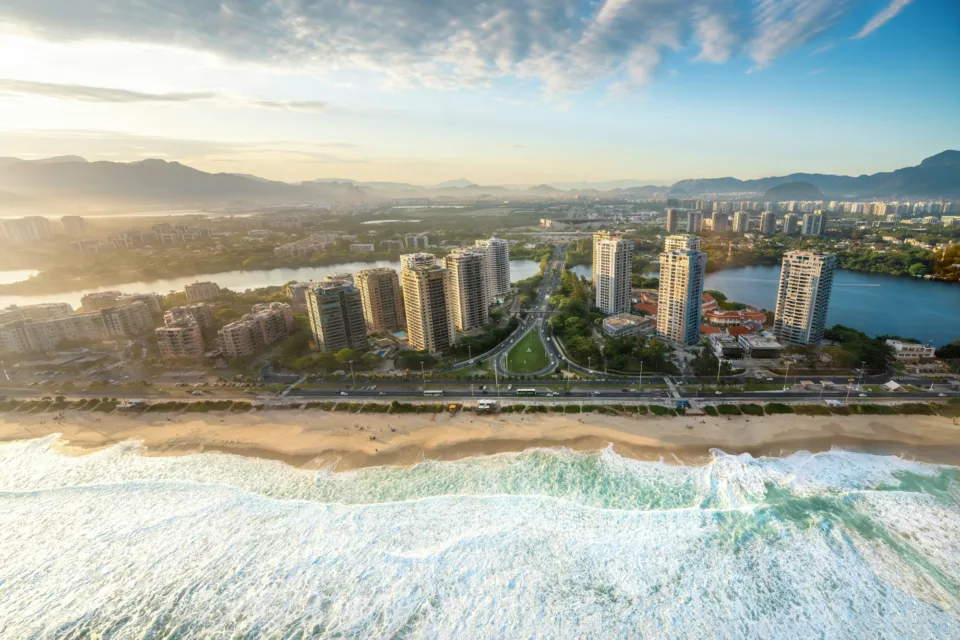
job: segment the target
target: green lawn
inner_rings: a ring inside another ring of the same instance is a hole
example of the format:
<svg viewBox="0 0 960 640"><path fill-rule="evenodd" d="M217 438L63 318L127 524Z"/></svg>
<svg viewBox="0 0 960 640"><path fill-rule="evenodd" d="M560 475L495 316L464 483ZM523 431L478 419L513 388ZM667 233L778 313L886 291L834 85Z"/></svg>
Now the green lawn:
<svg viewBox="0 0 960 640"><path fill-rule="evenodd" d="M531 329L508 354L507 369L512 372L523 374L537 372L549 365L549 359L546 354L545 349L536 331Z"/></svg>

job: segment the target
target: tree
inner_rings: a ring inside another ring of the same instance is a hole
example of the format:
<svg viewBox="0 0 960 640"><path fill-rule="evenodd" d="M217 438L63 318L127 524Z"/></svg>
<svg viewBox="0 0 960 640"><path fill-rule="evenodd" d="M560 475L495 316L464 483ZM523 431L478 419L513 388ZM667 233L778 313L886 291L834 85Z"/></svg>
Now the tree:
<svg viewBox="0 0 960 640"><path fill-rule="evenodd" d="M929 270L926 264L920 263L913 263L907 270L909 274L916 277L920 277L929 274Z"/></svg>

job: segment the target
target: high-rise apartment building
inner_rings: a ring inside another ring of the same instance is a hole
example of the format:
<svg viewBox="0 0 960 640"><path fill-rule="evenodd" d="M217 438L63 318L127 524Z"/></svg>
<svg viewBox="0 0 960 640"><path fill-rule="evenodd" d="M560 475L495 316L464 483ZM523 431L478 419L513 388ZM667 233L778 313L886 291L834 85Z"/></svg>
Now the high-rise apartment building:
<svg viewBox="0 0 960 640"><path fill-rule="evenodd" d="M796 235L799 230L799 217L797 214L789 213L783 217L783 233L787 235Z"/></svg>
<svg viewBox="0 0 960 640"><path fill-rule="evenodd" d="M483 240L476 240L476 246L486 251L487 255L487 279L490 299L503 298L509 292L511 284L509 245L506 240L495 238Z"/></svg>
<svg viewBox="0 0 960 640"><path fill-rule="evenodd" d="M306 296L309 323L320 352L337 351L348 348L358 350L365 349L367 345L366 323L364 317L362 299L359 289L345 282L325 282L311 286Z"/></svg>
<svg viewBox="0 0 960 640"><path fill-rule="evenodd" d="M729 231L729 218L727 213L719 212L715 212L712 217L712 230L716 233L724 233Z"/></svg>
<svg viewBox="0 0 960 640"><path fill-rule="evenodd" d="M622 233L602 230L594 233L593 236L592 279L592 283L595 289L597 285L598 263L599 254L598 251L598 245L600 241L615 239L622 239Z"/></svg>
<svg viewBox="0 0 960 640"><path fill-rule="evenodd" d="M60 219L61 224L66 235L70 238L76 240L84 238L86 233L85 220L79 216L62 216Z"/></svg>
<svg viewBox="0 0 960 640"><path fill-rule="evenodd" d="M429 253L417 252L419 253L405 254L400 256L401 271L413 269L419 267L431 267L436 265L436 255Z"/></svg>
<svg viewBox="0 0 960 640"><path fill-rule="evenodd" d="M151 310L145 302L137 301L128 304L105 308L101 310L108 335L131 337L146 333L154 327Z"/></svg>
<svg viewBox="0 0 960 640"><path fill-rule="evenodd" d="M254 354L259 348L273 343L289 335L293 327L293 314L290 306L284 303L275 302L254 305L250 314L246 314L239 320L223 327L218 333L218 342L223 355L230 357L242 357Z"/></svg>
<svg viewBox="0 0 960 640"><path fill-rule="evenodd" d="M679 213L677 209L673 208L668 208L666 211L666 229L668 233L677 233L679 222Z"/></svg>
<svg viewBox="0 0 960 640"><path fill-rule="evenodd" d="M14 354L28 352L32 350L23 319L7 322L0 324L0 354Z"/></svg>
<svg viewBox="0 0 960 640"><path fill-rule="evenodd" d="M115 305L118 299L125 294L119 291L104 291L100 292L95 292L84 295L81 299L81 304L83 311L88 313L98 311Z"/></svg>
<svg viewBox="0 0 960 640"><path fill-rule="evenodd" d="M361 295L362 307L366 324L368 331L376 331L395 332L405 328L406 324L402 297L397 272L389 268L377 268L358 272L356 276L356 287Z"/></svg>
<svg viewBox="0 0 960 640"><path fill-rule="evenodd" d="M806 236L818 236L822 234L823 215L816 213L807 213L802 216L801 231L801 235Z"/></svg>
<svg viewBox="0 0 960 640"><path fill-rule="evenodd" d="M817 344L823 337L837 261L835 255L809 251L792 251L785 254L783 259L774 324L774 333L778 341L790 344Z"/></svg>
<svg viewBox="0 0 960 640"><path fill-rule="evenodd" d="M485 325L488 320L488 308L490 301L487 279L487 261L483 251L465 250L460 249L452 251L445 259L447 286L447 297L451 324L454 330L460 332L467 332Z"/></svg>
<svg viewBox="0 0 960 640"><path fill-rule="evenodd" d="M595 241L594 261L596 265L594 276L596 282L595 295L595 304L604 314L611 315L629 312L631 304L630 295L632 279L633 242L619 237Z"/></svg>
<svg viewBox="0 0 960 640"><path fill-rule="evenodd" d="M441 352L452 344L451 324L448 311L446 270L438 266L424 266L403 270L402 277L405 309L409 344L413 349L434 353Z"/></svg>
<svg viewBox="0 0 960 640"><path fill-rule="evenodd" d="M660 254L660 278L657 320L657 335L663 339L682 344L695 344L699 339L702 310L702 301L707 255L700 251L700 240L696 236L683 235L667 237L664 252Z"/></svg>
<svg viewBox="0 0 960 640"><path fill-rule="evenodd" d="M214 298L220 295L220 288L216 283L210 282L194 282L196 283L185 285L185 291L186 297L189 302L196 302L208 299Z"/></svg>
<svg viewBox="0 0 960 640"><path fill-rule="evenodd" d="M0 220L0 238L4 239L11 244L26 244L54 237L49 221L45 218L38 216L30 216L19 219L8 219Z"/></svg>
<svg viewBox="0 0 960 640"><path fill-rule="evenodd" d="M174 325L184 320L190 319L197 323L202 329L215 326L215 307L207 303L195 303L193 304L170 308L164 314L164 324L168 326Z"/></svg>
<svg viewBox="0 0 960 640"><path fill-rule="evenodd" d="M101 340L107 337L107 328L102 314L98 311L90 313L79 313L57 318L33 322L25 323L25 328L30 342L34 350L41 351L54 351L63 341L94 341Z"/></svg>
<svg viewBox="0 0 960 640"><path fill-rule="evenodd" d="M429 240L427 234L409 233L405 235L405 244L407 249L425 249L429 247Z"/></svg>
<svg viewBox="0 0 960 640"><path fill-rule="evenodd" d="M734 213L733 224L733 231L736 233L744 233L748 232L749 228L750 214L746 211L742 210Z"/></svg>
<svg viewBox="0 0 960 640"><path fill-rule="evenodd" d="M764 235L774 235L776 232L776 213L772 211L765 211L761 213L760 222L760 233Z"/></svg>
<svg viewBox="0 0 960 640"><path fill-rule="evenodd" d="M702 230L703 214L698 211L691 211L687 213L686 233L697 233Z"/></svg>
<svg viewBox="0 0 960 640"><path fill-rule="evenodd" d="M165 326L155 329L155 333L161 357L165 359L176 358L201 358L205 349L200 326L191 318L186 317Z"/></svg>

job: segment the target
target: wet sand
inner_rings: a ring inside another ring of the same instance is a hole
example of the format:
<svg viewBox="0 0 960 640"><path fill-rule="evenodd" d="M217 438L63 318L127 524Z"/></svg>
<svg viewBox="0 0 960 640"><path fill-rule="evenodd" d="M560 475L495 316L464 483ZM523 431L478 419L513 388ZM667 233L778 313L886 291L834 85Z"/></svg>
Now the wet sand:
<svg viewBox="0 0 960 640"><path fill-rule="evenodd" d="M183 455L215 451L282 461L300 468L332 467L341 471L377 465L411 465L426 459L449 460L542 447L565 447L577 450L596 450L612 445L619 454L638 459L693 464L709 460L711 448L733 453L779 456L802 450L817 452L837 447L874 453L898 455L927 462L960 465L960 426L950 419L932 416L839 416L697 417L661 418L650 416L583 414L548 414L487 416L406 414L400 415L332 413L313 409L245 413L111 414L68 412L55 421L52 414L0 414L0 441L31 439L59 433L62 452L79 455L127 440L143 440L147 455Z"/></svg>

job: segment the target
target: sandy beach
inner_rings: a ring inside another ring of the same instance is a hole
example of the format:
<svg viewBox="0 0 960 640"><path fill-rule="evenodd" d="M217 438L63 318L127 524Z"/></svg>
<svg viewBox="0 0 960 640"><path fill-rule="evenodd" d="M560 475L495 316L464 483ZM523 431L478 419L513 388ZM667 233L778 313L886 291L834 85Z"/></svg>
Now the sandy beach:
<svg viewBox="0 0 960 640"><path fill-rule="evenodd" d="M147 455L181 455L212 451L279 460L300 468L329 467L340 471L379 465L410 465L426 459L450 460L541 447L565 447L577 450L596 450L612 445L619 454L639 459L695 464L708 459L713 448L730 453L748 452L754 455L785 455L799 450L822 451L837 447L874 453L895 454L927 462L960 464L960 426L950 419L932 416L860 416L804 417L793 415L722 418L700 417L666 418L591 414L505 415L498 416L406 414L402 415L332 413L318 410L297 410L248 413L168 414L106 414L69 411L57 420L51 415L0 414L0 441L31 439L61 433L63 452L78 455L126 440L143 440Z"/></svg>

